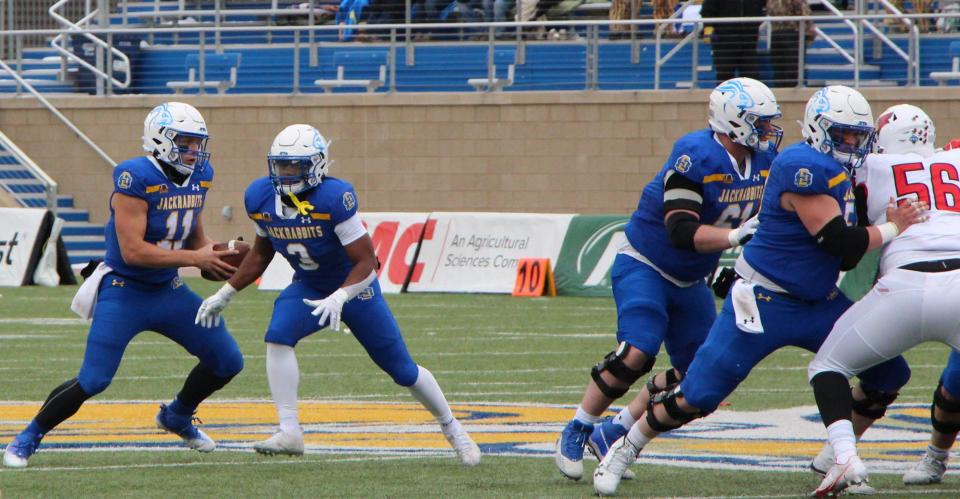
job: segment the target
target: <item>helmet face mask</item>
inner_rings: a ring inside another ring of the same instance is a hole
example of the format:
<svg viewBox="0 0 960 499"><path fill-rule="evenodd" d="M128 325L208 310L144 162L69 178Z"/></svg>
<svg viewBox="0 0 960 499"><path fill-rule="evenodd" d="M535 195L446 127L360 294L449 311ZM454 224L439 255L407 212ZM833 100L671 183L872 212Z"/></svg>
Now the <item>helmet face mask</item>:
<svg viewBox="0 0 960 499"><path fill-rule="evenodd" d="M772 151L778 148L783 135L783 130L772 121L781 117L780 107L770 89L763 83L750 78L740 77L728 80L717 86L711 93L709 100L708 122L711 129L719 134L728 136L733 142L757 151Z"/></svg>
<svg viewBox="0 0 960 499"><path fill-rule="evenodd" d="M204 119L196 109L188 104L177 102L168 102L155 107L147 116L144 122L143 149L157 159L173 167L180 173L188 175L201 170L209 163L210 154L206 149L209 138Z"/></svg>
<svg viewBox="0 0 960 499"><path fill-rule="evenodd" d="M851 88L839 85L821 88L808 100L802 124L802 135L809 145L824 154L830 155L849 170L857 168L872 148L872 144L875 137L872 113L869 103L859 92Z"/></svg>
<svg viewBox="0 0 960 499"><path fill-rule="evenodd" d="M279 133L274 140L267 158L269 176L276 192L281 195L290 194L299 194L320 184L327 173L329 165L327 158L329 143L313 126L297 124L289 126Z"/></svg>

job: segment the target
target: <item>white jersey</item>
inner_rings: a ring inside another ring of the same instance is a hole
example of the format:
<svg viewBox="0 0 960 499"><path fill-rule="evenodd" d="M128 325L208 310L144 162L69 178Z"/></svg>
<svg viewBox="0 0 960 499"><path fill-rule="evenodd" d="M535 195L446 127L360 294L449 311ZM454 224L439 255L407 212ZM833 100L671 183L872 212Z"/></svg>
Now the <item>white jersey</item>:
<svg viewBox="0 0 960 499"><path fill-rule="evenodd" d="M917 154L872 154L867 157L863 165L856 173L858 184L865 184L867 192L867 216L872 224L886 223L886 210L891 196L898 202L910 199L926 202L930 209L928 222L913 225L884 247L880 264L880 274L884 275L891 270L913 262L960 258L960 149L940 152L925 158Z"/></svg>

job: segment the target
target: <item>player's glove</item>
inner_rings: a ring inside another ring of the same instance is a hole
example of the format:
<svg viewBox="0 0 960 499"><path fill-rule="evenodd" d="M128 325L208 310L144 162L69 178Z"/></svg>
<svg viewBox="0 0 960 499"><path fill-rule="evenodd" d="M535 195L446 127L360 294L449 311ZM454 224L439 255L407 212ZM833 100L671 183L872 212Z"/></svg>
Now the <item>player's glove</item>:
<svg viewBox="0 0 960 499"><path fill-rule="evenodd" d="M759 223L758 215L755 215L744 222L737 228L731 230L728 234L728 240L732 247L740 246L745 244L752 238L758 227Z"/></svg>
<svg viewBox="0 0 960 499"><path fill-rule="evenodd" d="M228 306L230 299L238 292L231 284L225 283L217 292L204 300L199 308L194 322L206 328L219 327L221 320L221 313Z"/></svg>
<svg viewBox="0 0 960 499"><path fill-rule="evenodd" d="M344 289L340 288L322 300L315 300L303 299L303 303L308 306L314 308L312 315L319 317L319 324L322 326L328 319L331 329L336 331L340 330L341 315L343 306L350 298L348 294Z"/></svg>

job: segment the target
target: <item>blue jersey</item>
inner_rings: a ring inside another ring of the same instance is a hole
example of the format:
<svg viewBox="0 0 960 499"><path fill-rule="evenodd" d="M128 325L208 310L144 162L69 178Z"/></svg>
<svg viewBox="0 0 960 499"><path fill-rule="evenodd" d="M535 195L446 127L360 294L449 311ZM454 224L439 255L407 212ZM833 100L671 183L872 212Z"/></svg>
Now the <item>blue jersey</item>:
<svg viewBox="0 0 960 499"><path fill-rule="evenodd" d="M842 257L832 255L819 246L814 236L809 233L795 212L783 209L780 204L781 194L789 192L805 195L827 194L835 200L848 225L856 225L856 212L852 184L844 167L831 156L818 152L804 142L793 145L781 152L770 171L764 194L758 229L751 241L745 247L743 256L752 268L793 295L806 300L820 300L831 294L838 279Z"/></svg>
<svg viewBox="0 0 960 499"><path fill-rule="evenodd" d="M703 186L703 199L701 205L700 223L719 227L734 228L754 214L759 208L765 178L775 156L775 152L752 152L748 169L741 175L725 148L719 143L710 129L704 129L686 135L677 141L669 158L658 174L644 189L637 208L626 227L626 235L631 245L657 267L678 280L690 282L702 279L714 271L722 252L702 253L675 247L671 242L664 223L663 201L665 175L671 171Z"/></svg>
<svg viewBox="0 0 960 499"><path fill-rule="evenodd" d="M160 168L149 157L137 157L118 164L113 170L114 192L144 200L147 204L147 225L143 240L166 249L180 249L193 232L205 201L205 196L212 183L213 169L208 165L192 174L182 187L169 180ZM121 275L141 282L158 283L170 280L176 276L178 271L177 267L163 268L151 268L129 265L123 261L116 231L114 210L111 203L111 214L105 230L106 247L105 263Z"/></svg>
<svg viewBox="0 0 960 499"><path fill-rule="evenodd" d="M353 266L334 230L337 225L349 219L357 213L358 209L356 196L352 185L345 181L331 177L325 177L320 185L302 194L299 199L313 206L306 215L297 214L289 219L283 216L282 202L268 176L256 180L249 186L245 194L245 205L248 215L258 225L260 235L266 234L276 251L284 256L295 271L294 279L319 289L334 289L342 285Z"/></svg>

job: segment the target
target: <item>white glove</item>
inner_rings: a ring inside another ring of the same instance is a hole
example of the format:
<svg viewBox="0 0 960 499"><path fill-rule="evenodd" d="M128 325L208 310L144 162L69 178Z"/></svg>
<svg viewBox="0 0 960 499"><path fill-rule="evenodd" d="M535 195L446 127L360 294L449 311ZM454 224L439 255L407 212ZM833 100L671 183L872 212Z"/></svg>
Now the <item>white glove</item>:
<svg viewBox="0 0 960 499"><path fill-rule="evenodd" d="M330 328L336 331L340 330L342 307L350 298L348 294L344 289L340 288L322 300L315 300L303 299L303 304L315 308L310 315L319 316L319 323L322 327L329 318Z"/></svg>
<svg viewBox="0 0 960 499"><path fill-rule="evenodd" d="M746 220L737 228L731 230L728 234L728 240L732 248L748 243L747 242L752 238L758 227L759 223L758 215L754 215L754 216Z"/></svg>
<svg viewBox="0 0 960 499"><path fill-rule="evenodd" d="M230 299L238 292L231 284L225 283L216 293L205 299L199 308L194 322L206 328L219 327L221 320L221 313L228 306Z"/></svg>

